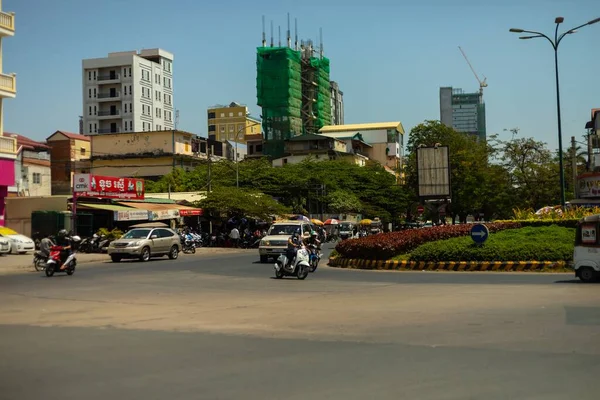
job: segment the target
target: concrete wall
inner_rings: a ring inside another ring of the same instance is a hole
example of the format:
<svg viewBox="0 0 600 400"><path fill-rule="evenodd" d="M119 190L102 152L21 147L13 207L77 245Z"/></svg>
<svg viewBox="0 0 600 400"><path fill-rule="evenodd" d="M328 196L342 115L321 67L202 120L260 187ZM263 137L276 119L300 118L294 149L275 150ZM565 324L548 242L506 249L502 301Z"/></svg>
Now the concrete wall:
<svg viewBox="0 0 600 400"><path fill-rule="evenodd" d="M35 211L67 211L67 200L70 196L48 196L46 197L30 197L20 198L16 197L6 198L6 216L5 225L14 230L31 238L31 214Z"/></svg>
<svg viewBox="0 0 600 400"><path fill-rule="evenodd" d="M169 173L173 170L173 156L156 156L154 157L147 157L103 160L101 159L92 161L92 173L95 175L121 177L152 177L165 175Z"/></svg>
<svg viewBox="0 0 600 400"><path fill-rule="evenodd" d="M92 136L92 152L94 158L103 157L110 155L121 155L144 154L152 153L157 155L166 154L192 155L191 144L192 134L184 132L172 131L156 131L152 132L127 133L96 135Z"/></svg>

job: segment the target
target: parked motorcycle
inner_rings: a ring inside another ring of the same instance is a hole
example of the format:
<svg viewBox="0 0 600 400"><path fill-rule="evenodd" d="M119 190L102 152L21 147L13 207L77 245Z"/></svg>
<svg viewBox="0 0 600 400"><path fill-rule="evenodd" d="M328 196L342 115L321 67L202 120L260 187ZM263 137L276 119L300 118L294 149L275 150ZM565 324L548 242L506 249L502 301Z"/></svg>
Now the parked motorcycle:
<svg viewBox="0 0 600 400"><path fill-rule="evenodd" d="M317 268L321 258L321 254L318 249L316 245L312 244L311 244L307 247L309 247L309 263L310 267L309 272L315 272Z"/></svg>
<svg viewBox="0 0 600 400"><path fill-rule="evenodd" d="M184 254L193 254L196 252L196 248L195 243L193 240L187 239L183 234L180 238L182 245L182 250Z"/></svg>
<svg viewBox="0 0 600 400"><path fill-rule="evenodd" d="M279 256L274 266L275 272L275 276L278 280L286 276L296 276L300 280L304 280L308 275L310 267L309 260L309 255L307 250L303 245L297 252L295 257L288 266L288 260L285 254Z"/></svg>
<svg viewBox="0 0 600 400"><path fill-rule="evenodd" d="M74 275L77 262L76 256L77 251L73 250L71 254L67 258L64 263L61 263L61 253L64 249L63 246L55 246L57 245L51 247L51 249L48 261L46 262L44 270L47 277L51 277L55 274L53 273L64 272L68 275ZM74 236L70 238L74 244L72 247L77 250L79 243L81 240L78 236ZM66 268L62 269L60 268L64 265Z"/></svg>

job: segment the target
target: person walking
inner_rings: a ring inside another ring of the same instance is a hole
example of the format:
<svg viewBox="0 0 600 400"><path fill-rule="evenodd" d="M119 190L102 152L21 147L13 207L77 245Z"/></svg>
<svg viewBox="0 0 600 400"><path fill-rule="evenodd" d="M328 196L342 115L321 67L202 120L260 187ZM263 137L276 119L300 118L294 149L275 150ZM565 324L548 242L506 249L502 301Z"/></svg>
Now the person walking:
<svg viewBox="0 0 600 400"><path fill-rule="evenodd" d="M239 244L240 234L238 229L234 225L234 227L230 232L229 236L232 242L233 247L237 248Z"/></svg>

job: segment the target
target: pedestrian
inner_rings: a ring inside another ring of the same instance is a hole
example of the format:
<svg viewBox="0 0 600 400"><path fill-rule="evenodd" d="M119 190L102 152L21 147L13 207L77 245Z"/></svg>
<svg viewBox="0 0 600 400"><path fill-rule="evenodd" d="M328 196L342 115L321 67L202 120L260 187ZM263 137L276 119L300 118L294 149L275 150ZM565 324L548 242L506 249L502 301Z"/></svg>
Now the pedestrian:
<svg viewBox="0 0 600 400"><path fill-rule="evenodd" d="M234 226L229 235L230 238L232 242L233 247L238 247L240 236L239 230Z"/></svg>

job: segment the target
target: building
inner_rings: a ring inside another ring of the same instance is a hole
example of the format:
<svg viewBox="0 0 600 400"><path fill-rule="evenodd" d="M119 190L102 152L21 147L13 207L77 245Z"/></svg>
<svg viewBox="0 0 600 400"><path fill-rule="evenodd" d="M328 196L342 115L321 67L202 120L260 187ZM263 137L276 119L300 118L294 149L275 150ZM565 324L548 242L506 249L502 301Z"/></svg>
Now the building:
<svg viewBox="0 0 600 400"><path fill-rule="evenodd" d="M272 161L274 167L282 166L288 164L296 164L310 158L315 161L338 160L344 160L360 166L365 166L369 158L365 156L366 148L372 147L358 138L355 143L348 146L345 141L330 137L325 135L313 134L307 134L294 137L285 142L285 155Z"/></svg>
<svg viewBox="0 0 600 400"><path fill-rule="evenodd" d="M209 138L223 142L227 140L245 143L249 140L255 140L262 136L261 120L251 116L247 106L235 102L231 102L228 106L220 105L216 105L208 108L207 113L208 132Z"/></svg>
<svg viewBox="0 0 600 400"><path fill-rule="evenodd" d="M339 88L338 82L332 81L330 82L331 96L331 125L344 125L344 111L343 92Z"/></svg>
<svg viewBox="0 0 600 400"><path fill-rule="evenodd" d="M482 140L486 140L486 130L485 107L482 93L478 92L472 93L465 93L460 89L455 89L451 87L440 87L440 121L445 125L451 127L457 131L467 133L475 136Z"/></svg>
<svg viewBox="0 0 600 400"><path fill-rule="evenodd" d="M228 140L224 142L226 150L225 158L234 162L238 162L240 160L244 160L247 156L247 144Z"/></svg>
<svg viewBox="0 0 600 400"><path fill-rule="evenodd" d="M190 171L200 164L207 162L207 149L212 147L212 161L223 155L222 142L210 142L205 138L200 138L188 132L172 130L170 131L160 131L125 133L115 133L91 136L91 169L93 174L103 176L128 177L138 177L150 179L157 179L172 172L176 168L182 168Z"/></svg>
<svg viewBox="0 0 600 400"><path fill-rule="evenodd" d="M4 99L16 98L16 77L15 73L7 74L3 72L2 58L2 42L4 38L14 36L15 30L15 14L1 11L1 0L0 3L0 226L4 226L5 222L5 199L8 195L8 188L14 185L15 169L15 160L17 156L17 144L15 138L4 136L4 110L3 105Z"/></svg>
<svg viewBox="0 0 600 400"><path fill-rule="evenodd" d="M50 147L44 143L35 141L21 135L8 133L5 132L5 135L16 139L18 148L15 163L15 174L14 178L15 182L13 186L9 187L8 192L8 197L26 197L51 196L51 174Z"/></svg>
<svg viewBox="0 0 600 400"><path fill-rule="evenodd" d="M247 147L247 151L246 158L257 158L264 157L263 150L263 140L262 136L259 138L253 139L246 142Z"/></svg>
<svg viewBox="0 0 600 400"><path fill-rule="evenodd" d="M89 161L91 150L90 137L74 133L62 131L56 131L45 140L50 149L50 155L52 195L60 195L72 193L72 180L75 173L90 173L90 165Z"/></svg>
<svg viewBox="0 0 600 400"><path fill-rule="evenodd" d="M161 49L149 49L138 52L133 51L110 53L105 58L85 59L82 63L83 111L83 133L89 135L112 133L172 130L174 126L173 71L173 54Z"/></svg>
<svg viewBox="0 0 600 400"><path fill-rule="evenodd" d="M345 141L350 144L358 138L370 146L364 149L365 155L371 160L378 162L390 172L395 174L399 177L398 172L402 170L403 160L403 149L404 145L403 141L404 129L401 122L388 122L386 123L377 123L323 126L319 132L320 134L340 140Z"/></svg>

